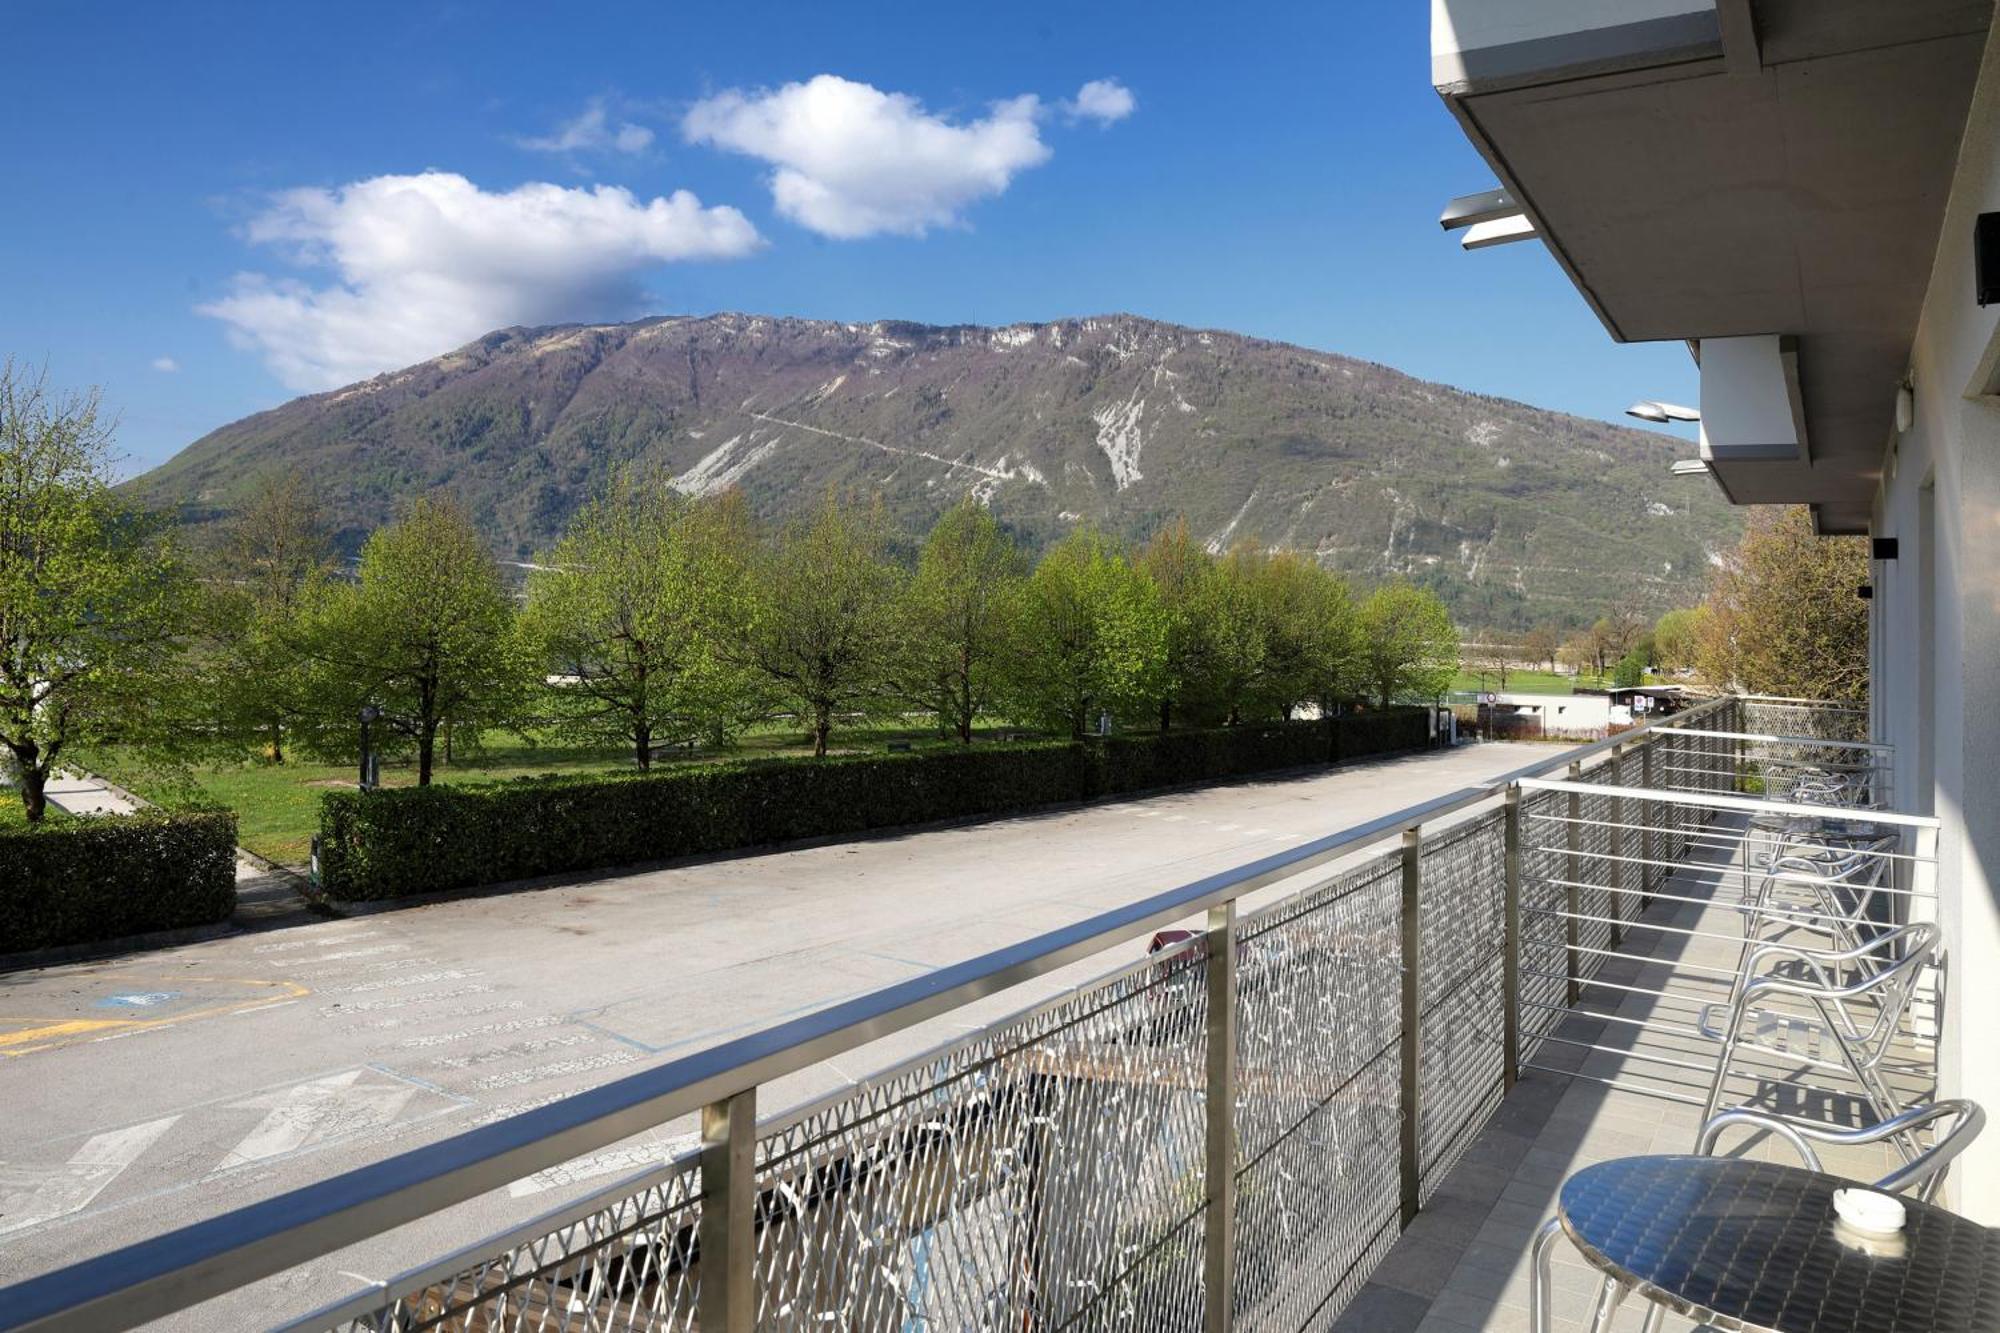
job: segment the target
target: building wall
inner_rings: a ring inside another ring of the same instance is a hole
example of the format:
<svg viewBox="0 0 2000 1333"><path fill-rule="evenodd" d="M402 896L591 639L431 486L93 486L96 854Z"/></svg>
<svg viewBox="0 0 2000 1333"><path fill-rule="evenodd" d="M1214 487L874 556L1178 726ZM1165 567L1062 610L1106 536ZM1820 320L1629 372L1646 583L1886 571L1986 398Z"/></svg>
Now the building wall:
<svg viewBox="0 0 2000 1333"><path fill-rule="evenodd" d="M2000 307L1978 308L1973 289L1972 230L1978 213L2000 210L2000 25L1987 45L1913 351L1915 423L1896 443L1877 501L1875 533L1899 538L1898 559L1876 566L1876 721L1896 749L1896 793L1904 809L1933 812L1941 818L1938 911L1953 951L1947 969L1940 1065L1944 1092L1980 1100L1996 1123L1957 1171L1950 1190L1954 1206L1990 1225L2000 1224L2000 953L2000 400L1990 392L2000 347Z"/></svg>

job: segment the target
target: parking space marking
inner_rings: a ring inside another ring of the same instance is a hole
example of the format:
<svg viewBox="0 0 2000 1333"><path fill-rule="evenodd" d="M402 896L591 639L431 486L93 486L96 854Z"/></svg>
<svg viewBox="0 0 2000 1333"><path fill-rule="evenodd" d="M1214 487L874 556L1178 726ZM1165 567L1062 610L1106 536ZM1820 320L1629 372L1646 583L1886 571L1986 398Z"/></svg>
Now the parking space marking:
<svg viewBox="0 0 2000 1333"><path fill-rule="evenodd" d="M13 1024L12 1030L0 1031L0 1056L16 1058L81 1042L132 1035L198 1020L269 1007L304 997L312 992L297 982L259 978L178 976L170 979L185 990L171 993L174 998L207 985L252 987L257 993L239 1000L200 1005L192 1009L155 1018L111 1019L50 1018L0 1019L0 1024ZM103 972L93 980L159 982L166 977Z"/></svg>

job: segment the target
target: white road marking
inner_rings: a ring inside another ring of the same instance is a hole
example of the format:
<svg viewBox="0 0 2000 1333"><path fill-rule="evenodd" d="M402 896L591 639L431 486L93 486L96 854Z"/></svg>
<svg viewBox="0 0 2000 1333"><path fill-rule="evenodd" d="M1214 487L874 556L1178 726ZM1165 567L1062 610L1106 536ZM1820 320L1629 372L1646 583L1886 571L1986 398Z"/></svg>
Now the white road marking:
<svg viewBox="0 0 2000 1333"><path fill-rule="evenodd" d="M597 1039L593 1033L573 1033L520 1042L509 1046L474 1052L466 1055L439 1058L434 1063L438 1069L458 1070L539 1053L543 1051L594 1043Z"/></svg>
<svg viewBox="0 0 2000 1333"><path fill-rule="evenodd" d="M321 1141L384 1126L391 1122L415 1093L415 1087L405 1084L355 1084L363 1071L358 1068L232 1104L230 1109L260 1109L268 1112L264 1119L226 1154L216 1169L222 1170L286 1155Z"/></svg>
<svg viewBox="0 0 2000 1333"><path fill-rule="evenodd" d="M508 1194L515 1198L526 1197L555 1188L572 1185L614 1173L639 1170L669 1161L700 1141L698 1135L685 1135L674 1139L619 1147L549 1168L508 1184Z"/></svg>
<svg viewBox="0 0 2000 1333"><path fill-rule="evenodd" d="M425 984L438 981L454 980L483 975L480 969L446 969L432 972L418 973L408 977L371 982L337 988L334 993L362 993L385 989Z"/></svg>
<svg viewBox="0 0 2000 1333"><path fill-rule="evenodd" d="M554 1015L489 1023L446 1033L430 1034L402 1039L398 1044L403 1049L419 1049L444 1045L482 1035L502 1035L514 1032L558 1025L566 1020Z"/></svg>
<svg viewBox="0 0 2000 1333"><path fill-rule="evenodd" d="M628 1050L615 1050L594 1056L552 1063L525 1069L489 1075L478 1080L472 1085L475 1090L488 1091L518 1086L573 1074L590 1072L629 1063L638 1059L637 1054Z"/></svg>
<svg viewBox="0 0 2000 1333"><path fill-rule="evenodd" d="M310 963L320 963L409 950L412 946L406 943L392 943L319 955L306 961Z"/></svg>
<svg viewBox="0 0 2000 1333"><path fill-rule="evenodd" d="M64 1165L35 1168L0 1168L0 1235L21 1230L83 1210L179 1119L178 1115L92 1136Z"/></svg>
<svg viewBox="0 0 2000 1333"><path fill-rule="evenodd" d="M289 951L308 948L344 945L352 941L377 936L381 932L371 930L332 936L324 936L312 939L254 945L251 951L258 954Z"/></svg>
<svg viewBox="0 0 2000 1333"><path fill-rule="evenodd" d="M396 1009L412 1005L476 994L491 993L494 988L491 984L476 983L461 987L349 1004L335 1004L322 1006L319 1012L322 1017L337 1017L366 1012Z"/></svg>

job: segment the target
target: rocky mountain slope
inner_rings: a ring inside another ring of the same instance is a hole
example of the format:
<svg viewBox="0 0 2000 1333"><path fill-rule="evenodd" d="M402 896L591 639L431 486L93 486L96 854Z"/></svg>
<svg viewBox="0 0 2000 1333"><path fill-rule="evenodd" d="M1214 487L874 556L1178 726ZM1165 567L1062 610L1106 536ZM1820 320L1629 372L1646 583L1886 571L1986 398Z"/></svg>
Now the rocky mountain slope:
<svg viewBox="0 0 2000 1333"><path fill-rule="evenodd" d="M1544 616L1581 617L1616 605L1651 612L1698 598L1712 554L1735 540L1739 520L1710 485L1668 478L1674 443L1661 437L1422 382L1379 365L1268 341L1120 315L997 328L841 323L728 314L608 325L503 330L436 359L223 426L130 486L150 502L177 505L196 524L227 514L263 469L294 465L320 482L351 547L410 495L442 487L461 498L507 559L532 559L612 466L634 458L666 464L692 492L740 486L762 514L782 516L836 486L881 493L896 520L913 532L969 491L1029 543L1044 544L1081 522L1137 539L1177 514L1216 547L1243 539L1298 548L1364 578L1403 573L1440 589L1466 624L1521 624Z"/></svg>

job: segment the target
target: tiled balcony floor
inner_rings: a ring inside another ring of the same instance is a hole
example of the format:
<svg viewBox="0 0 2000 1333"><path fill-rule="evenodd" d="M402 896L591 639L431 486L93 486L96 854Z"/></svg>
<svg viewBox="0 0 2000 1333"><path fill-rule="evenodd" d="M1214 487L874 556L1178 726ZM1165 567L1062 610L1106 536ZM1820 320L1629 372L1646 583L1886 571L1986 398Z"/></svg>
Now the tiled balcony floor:
<svg viewBox="0 0 2000 1333"><path fill-rule="evenodd" d="M1508 1096L1487 1126L1335 1326L1338 1333L1512 1333L1528 1329L1529 1251L1535 1231L1553 1212L1557 1191L1565 1177L1591 1163L1628 1155L1693 1152L1701 1107L1531 1068ZM1726 904L1742 892L1741 851L1718 846L1699 856L1713 869L1677 873L1661 893L1701 899L1701 903L1654 902L1642 921L1697 929L1726 938L1692 938L1629 927L1624 957L1607 961L1600 980L1675 992L1673 1000L1595 987L1584 998L1607 1014L1692 1027L1701 1003L1726 997L1728 981L1695 968L1735 969L1740 957L1741 914ZM1701 1102L1719 1046L1699 1036L1664 1033L1572 1014L1557 1031L1562 1037L1617 1049L1615 1054L1545 1041L1531 1062L1636 1083ZM1848 1125L1859 1123L1846 1076L1775 1055L1758 1058L1764 1081L1732 1079L1723 1105L1752 1101ZM1599 1280L1569 1245L1558 1241L1553 1278L1555 1327L1568 1333L1585 1329ZM1907 1104L1929 1099L1930 1049L1906 1040L1892 1056L1911 1070L1888 1080ZM1823 1152L1827 1170L1867 1180L1881 1176L1895 1159L1887 1148ZM1795 1164L1798 1156L1781 1142L1737 1131L1723 1141L1723 1151ZM1816 1037L1809 1029L1780 1029L1764 1039L1802 1049ZM1638 1330L1646 1307L1634 1297L1618 1315L1617 1330ZM1647 1054L1701 1066L1701 1071L1651 1063ZM1689 1328L1687 1320L1668 1316L1668 1333Z"/></svg>

